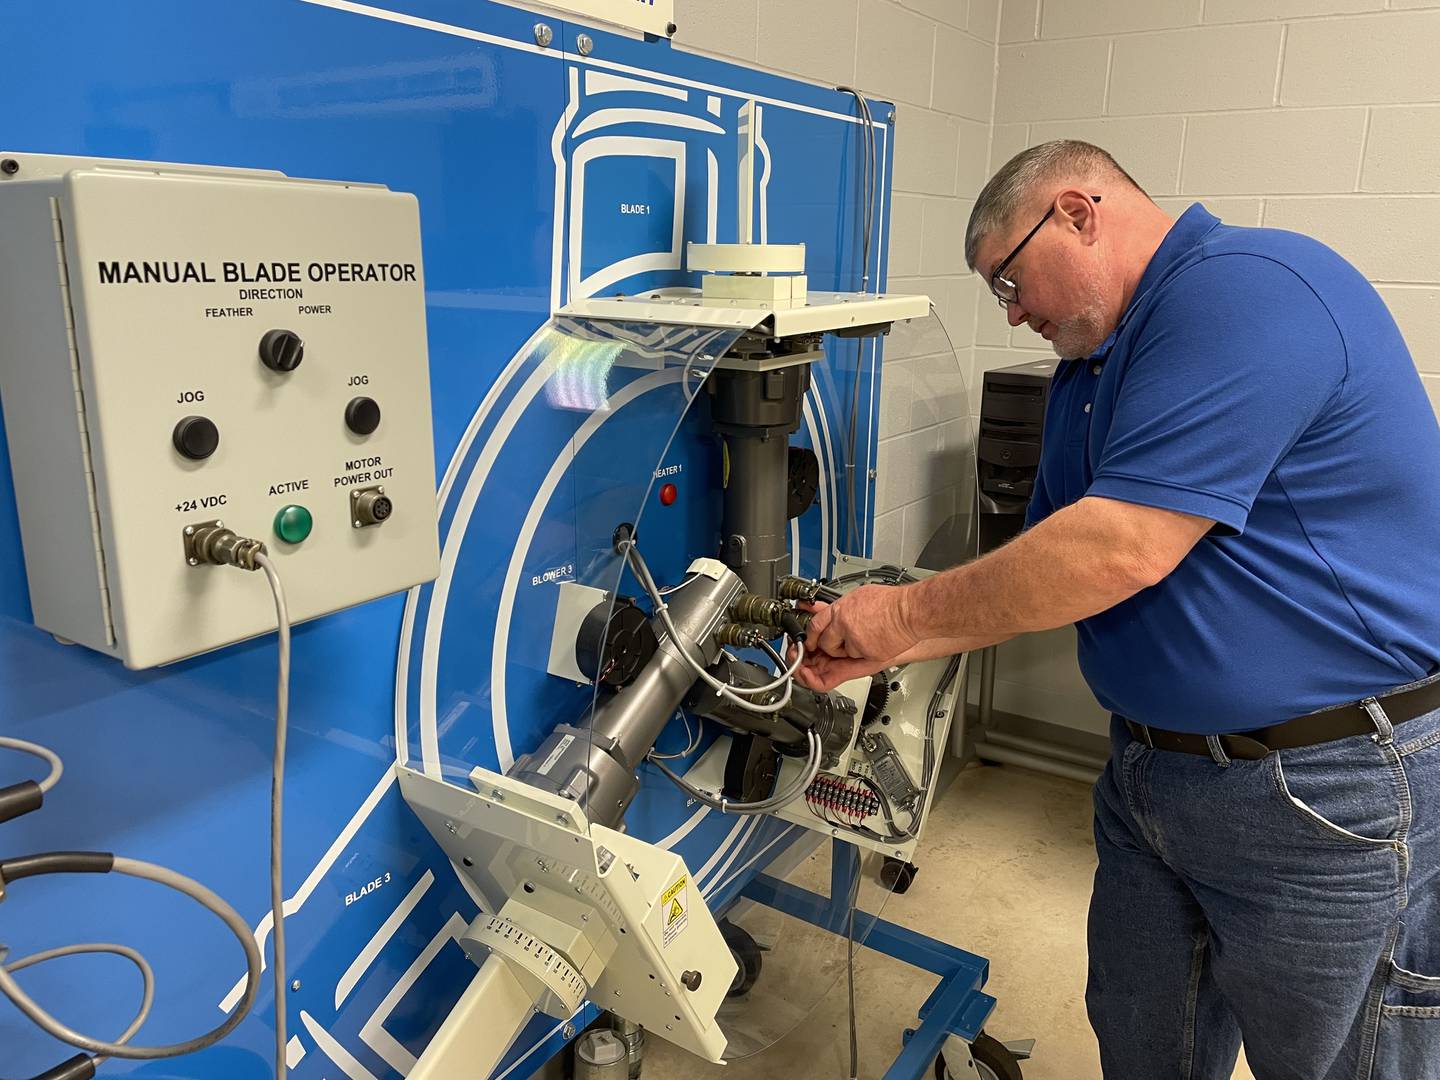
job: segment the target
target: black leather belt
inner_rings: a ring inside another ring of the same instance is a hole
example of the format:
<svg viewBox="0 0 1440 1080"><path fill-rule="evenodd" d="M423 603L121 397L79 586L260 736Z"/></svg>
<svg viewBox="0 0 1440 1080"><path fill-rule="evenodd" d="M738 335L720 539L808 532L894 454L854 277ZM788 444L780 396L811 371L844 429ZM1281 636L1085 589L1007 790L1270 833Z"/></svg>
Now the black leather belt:
<svg viewBox="0 0 1440 1080"><path fill-rule="evenodd" d="M1218 736L1228 757L1256 761L1272 751L1310 746L1355 735L1372 733L1377 729L1362 702L1310 714L1262 728ZM1391 724L1397 725L1440 708L1440 679L1414 688L1376 696ZM1155 749L1211 756L1211 749L1204 734L1175 732L1144 725L1122 717L1132 737Z"/></svg>

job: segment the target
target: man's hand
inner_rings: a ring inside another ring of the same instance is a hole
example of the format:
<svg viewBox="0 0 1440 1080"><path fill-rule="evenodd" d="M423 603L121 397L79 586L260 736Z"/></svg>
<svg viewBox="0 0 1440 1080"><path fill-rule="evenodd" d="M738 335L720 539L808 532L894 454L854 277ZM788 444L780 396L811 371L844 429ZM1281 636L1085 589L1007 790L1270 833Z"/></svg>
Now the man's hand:
<svg viewBox="0 0 1440 1080"><path fill-rule="evenodd" d="M831 605L817 603L811 606L814 614L807 636L805 661L796 676L802 684L813 690L827 691L849 680L874 673L899 662L905 662L920 640L910 627L904 586L865 585L845 595Z"/></svg>

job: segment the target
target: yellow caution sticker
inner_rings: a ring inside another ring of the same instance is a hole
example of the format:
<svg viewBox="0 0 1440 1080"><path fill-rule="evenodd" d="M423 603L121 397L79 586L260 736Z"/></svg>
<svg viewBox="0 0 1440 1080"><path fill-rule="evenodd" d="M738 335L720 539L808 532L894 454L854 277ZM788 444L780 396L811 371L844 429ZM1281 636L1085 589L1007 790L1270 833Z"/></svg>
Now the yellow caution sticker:
<svg viewBox="0 0 1440 1080"><path fill-rule="evenodd" d="M662 894L660 906L664 913L663 938L663 945L668 947L672 942L688 925L688 875L683 875Z"/></svg>

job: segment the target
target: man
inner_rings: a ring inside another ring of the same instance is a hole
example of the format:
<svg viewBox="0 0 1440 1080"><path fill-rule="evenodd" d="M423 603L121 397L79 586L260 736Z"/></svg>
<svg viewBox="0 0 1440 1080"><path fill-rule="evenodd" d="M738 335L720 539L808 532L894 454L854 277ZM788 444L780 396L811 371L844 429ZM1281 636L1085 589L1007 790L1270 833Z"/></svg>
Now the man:
<svg viewBox="0 0 1440 1080"><path fill-rule="evenodd" d="M1065 359L1054 377L1040 470L1024 534L993 554L907 587L864 586L815 615L802 680L816 690L897 663L977 649L1024 633L1076 622L1082 671L1099 701L1114 712L1111 761L1095 790L1097 871L1090 915L1088 1008L1110 1080L1219 1080L1230 1077L1241 1041L1259 1080L1440 1079L1440 569L1440 432L1400 333L1373 288L1335 252L1302 235L1224 226L1197 204L1172 221L1102 149L1065 140L1021 152L982 190L968 225L965 253L1017 326L1025 322Z"/></svg>

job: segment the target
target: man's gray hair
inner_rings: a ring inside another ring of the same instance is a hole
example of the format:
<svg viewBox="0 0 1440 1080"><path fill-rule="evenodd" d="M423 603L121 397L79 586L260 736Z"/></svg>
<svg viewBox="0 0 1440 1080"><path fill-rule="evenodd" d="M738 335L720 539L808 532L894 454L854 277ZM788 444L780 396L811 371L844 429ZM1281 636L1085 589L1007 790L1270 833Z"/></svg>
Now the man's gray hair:
<svg viewBox="0 0 1440 1080"><path fill-rule="evenodd" d="M982 190L969 219L965 240L965 259L971 270L976 268L978 246L985 236L1009 228L1020 210L1030 203L1035 192L1069 181L1089 182L1119 179L1144 193L1138 184L1118 165L1110 154L1101 148L1079 140L1052 140L1027 149L1012 157L989 181Z"/></svg>

